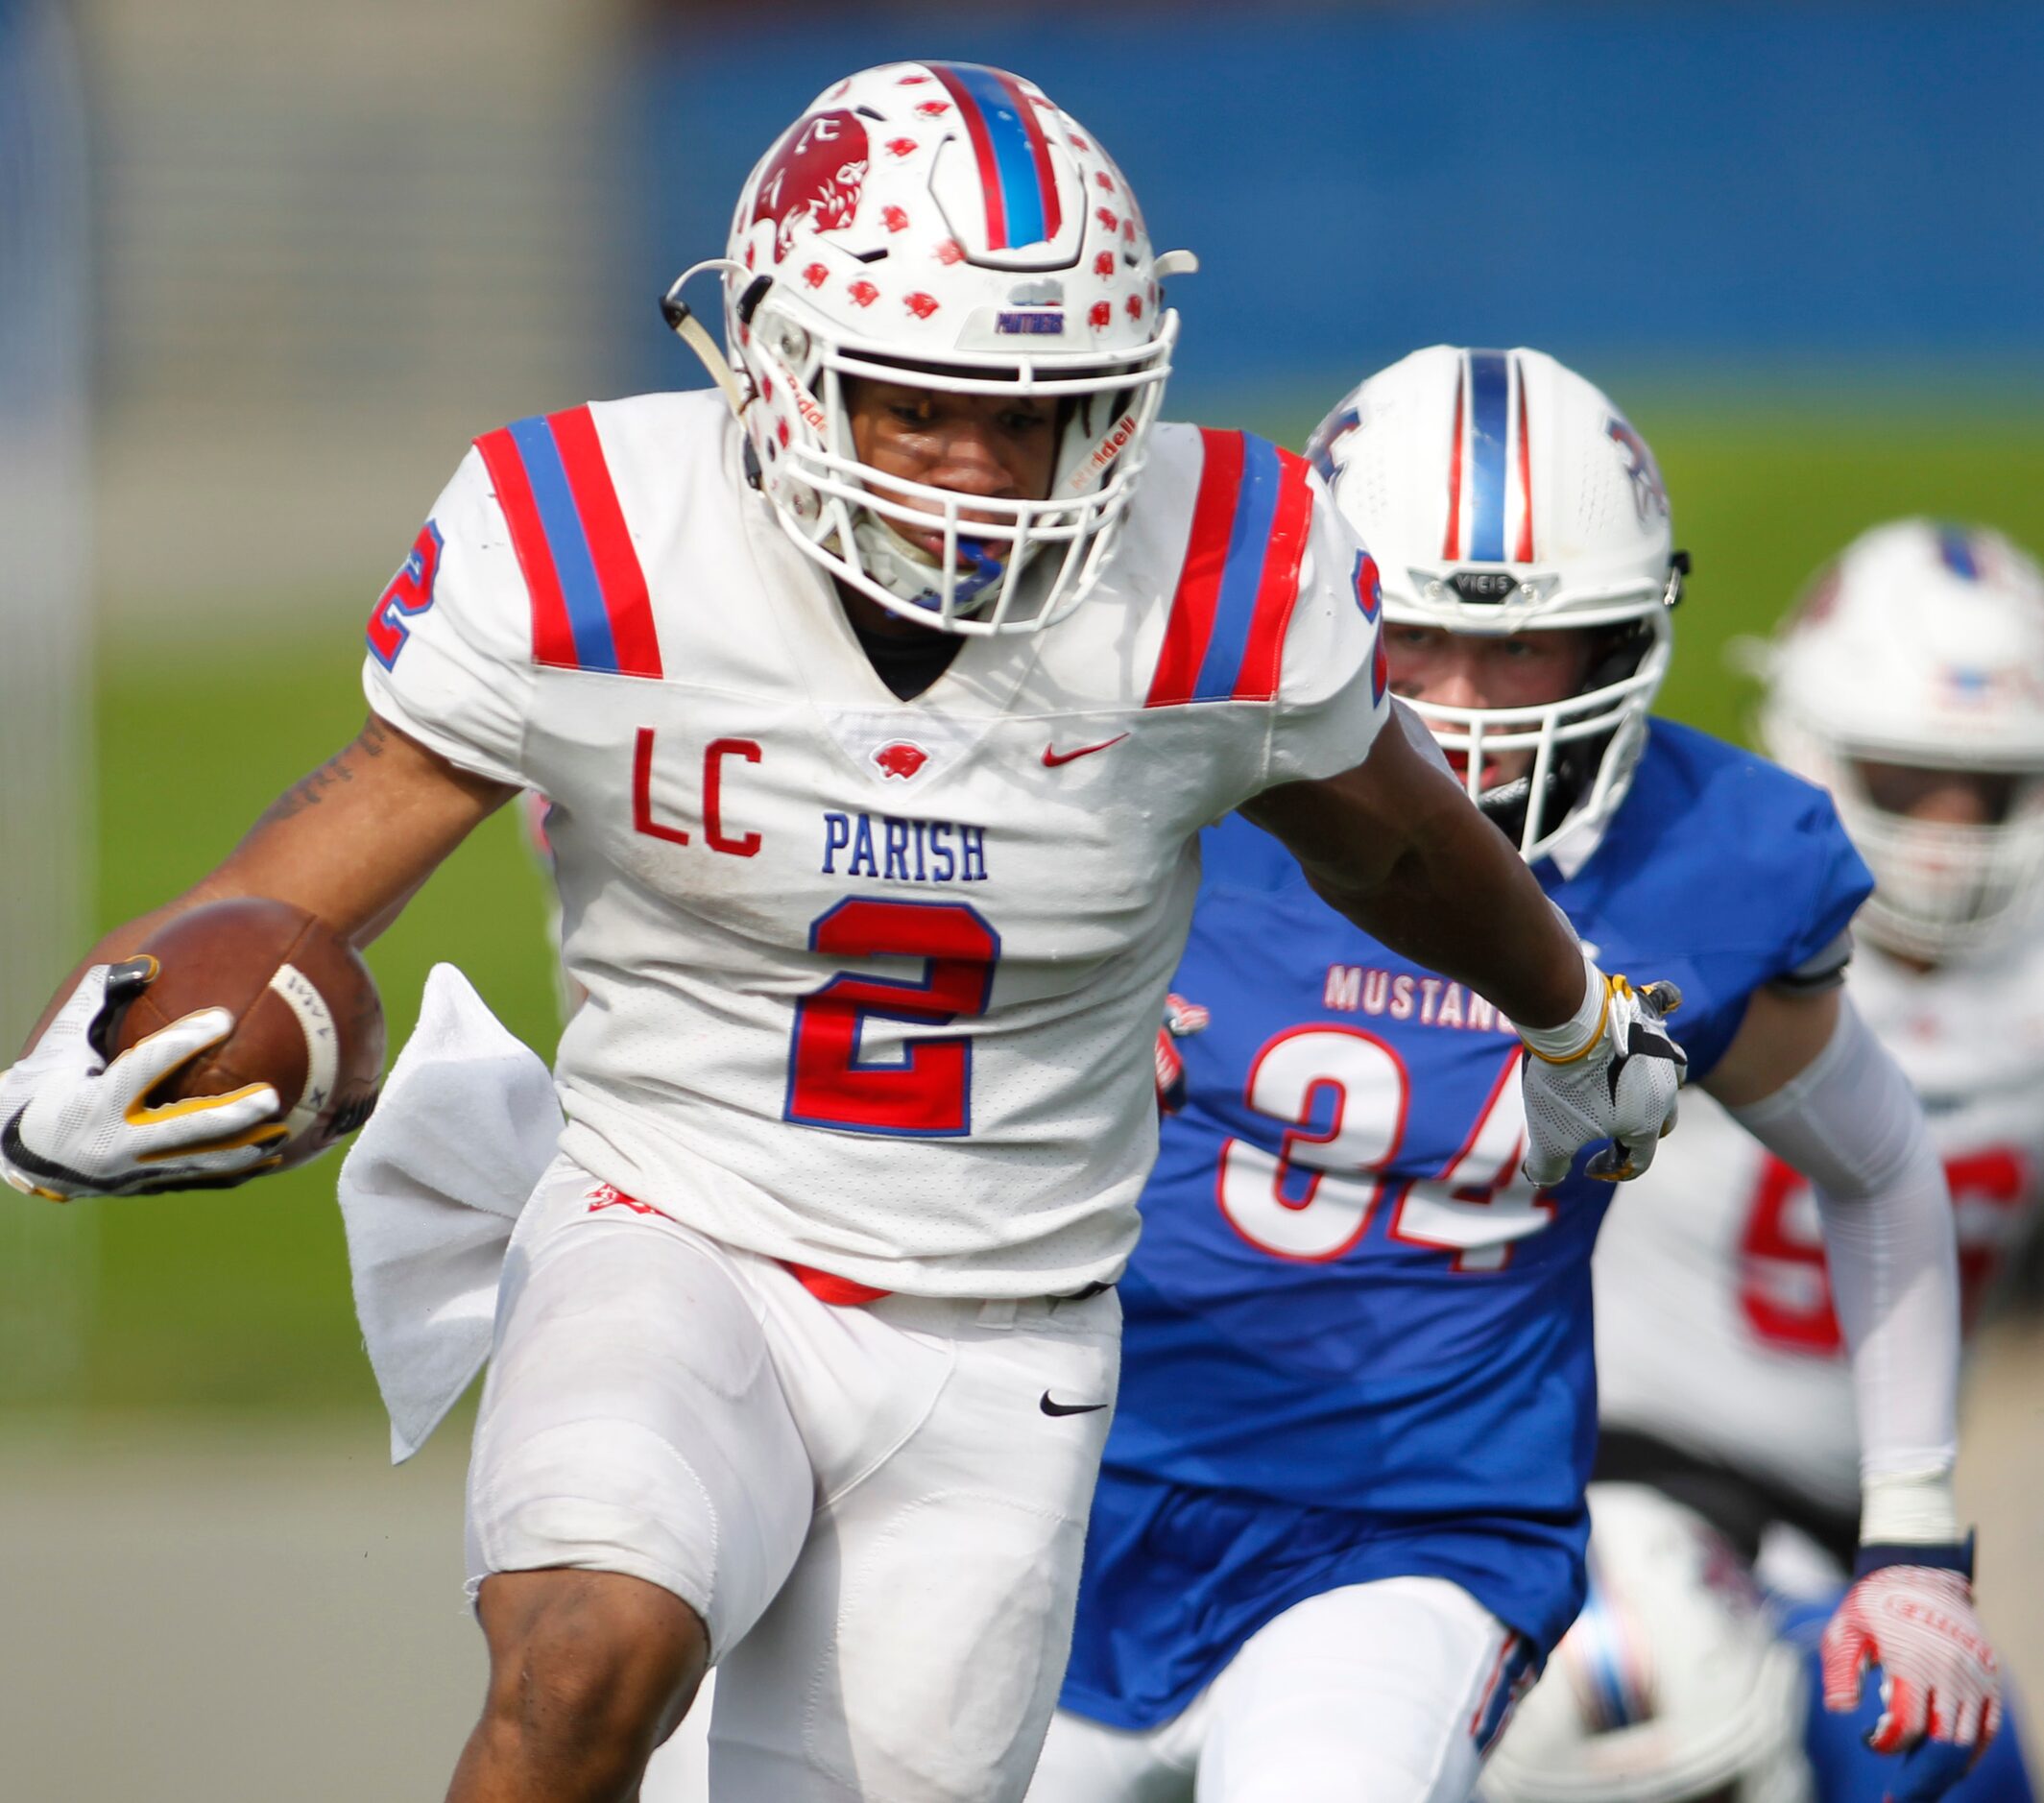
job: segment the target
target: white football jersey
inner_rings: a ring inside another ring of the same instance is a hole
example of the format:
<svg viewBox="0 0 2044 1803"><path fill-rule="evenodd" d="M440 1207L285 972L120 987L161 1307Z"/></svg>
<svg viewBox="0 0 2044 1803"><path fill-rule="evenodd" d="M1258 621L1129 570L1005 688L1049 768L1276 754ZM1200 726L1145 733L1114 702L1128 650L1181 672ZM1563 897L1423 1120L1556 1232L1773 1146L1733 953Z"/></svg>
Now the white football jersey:
<svg viewBox="0 0 2044 1803"><path fill-rule="evenodd" d="M1800 1175L1766 1150L1706 1095L1694 1090L1684 1098L1681 1124L1646 1177L1618 1190L1595 1253L1599 1414L1605 1426L1630 1428L1766 1479L1840 1515L1858 1510L1859 1449L1852 1384L1829 1285L1814 1194ZM1848 982L1855 1005L1916 1087L1945 1165L1954 1204L1965 1323L1970 1331L1982 1292L2036 1222L2044 1158L2044 941L2032 934L2021 949L1916 974L1867 945L1856 952Z"/></svg>
<svg viewBox="0 0 2044 1803"><path fill-rule="evenodd" d="M1066 1292L1118 1274L1137 1232L1135 1202L1155 1150L1150 1045L1191 911L1199 829L1273 783L1334 774L1362 760L1386 711L1373 569L1303 461L1242 434L1164 426L1102 584L1071 617L1040 634L971 637L924 695L899 701L871 667L827 578L794 548L744 473L740 433L714 393L649 396L521 421L476 442L372 619L364 685L373 712L461 766L547 796L568 974L589 992L558 1052L566 1153L601 1178L730 1244L887 1289L992 1297Z"/></svg>

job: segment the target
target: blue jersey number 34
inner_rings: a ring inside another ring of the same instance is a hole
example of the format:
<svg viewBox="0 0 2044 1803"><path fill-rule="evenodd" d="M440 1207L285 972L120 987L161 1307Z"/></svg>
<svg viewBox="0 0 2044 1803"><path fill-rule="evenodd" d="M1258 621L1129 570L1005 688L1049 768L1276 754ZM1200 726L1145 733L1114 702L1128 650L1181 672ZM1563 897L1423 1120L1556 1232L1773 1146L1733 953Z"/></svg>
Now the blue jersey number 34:
<svg viewBox="0 0 2044 1803"><path fill-rule="evenodd" d="M1504 1268L1514 1241L1543 1229L1553 1216L1553 1203L1520 1174L1526 1133L1517 1046L1504 1054L1475 1122L1459 1149L1429 1179L1397 1170L1411 1104L1412 1078L1403 1058L1389 1043L1359 1027L1315 1025L1290 1029L1266 1042L1251 1066L1245 1093L1250 1107L1287 1127L1278 1153L1240 1138L1227 1141L1220 1157L1216 1197L1222 1212L1241 1238L1277 1258L1320 1262L1341 1257L1360 1240L1381 1208L1390 1209L1386 1234L1395 1242L1452 1252L1454 1270L1474 1273Z"/></svg>

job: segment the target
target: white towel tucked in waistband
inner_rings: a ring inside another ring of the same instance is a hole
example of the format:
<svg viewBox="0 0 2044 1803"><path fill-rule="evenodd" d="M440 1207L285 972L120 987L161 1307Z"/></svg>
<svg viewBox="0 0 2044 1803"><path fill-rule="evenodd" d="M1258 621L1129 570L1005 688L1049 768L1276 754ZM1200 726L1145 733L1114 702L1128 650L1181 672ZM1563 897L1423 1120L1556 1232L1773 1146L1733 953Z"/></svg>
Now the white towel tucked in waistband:
<svg viewBox="0 0 2044 1803"><path fill-rule="evenodd" d="M393 1463L404 1461L423 1444L488 1358L501 1265L516 1218L554 1154L564 1119L547 1066L499 1022L458 969L440 963L427 978L419 1023L392 1068L378 1105L346 1158L337 1185L350 1260L355 1305L369 1358L391 1420Z"/></svg>

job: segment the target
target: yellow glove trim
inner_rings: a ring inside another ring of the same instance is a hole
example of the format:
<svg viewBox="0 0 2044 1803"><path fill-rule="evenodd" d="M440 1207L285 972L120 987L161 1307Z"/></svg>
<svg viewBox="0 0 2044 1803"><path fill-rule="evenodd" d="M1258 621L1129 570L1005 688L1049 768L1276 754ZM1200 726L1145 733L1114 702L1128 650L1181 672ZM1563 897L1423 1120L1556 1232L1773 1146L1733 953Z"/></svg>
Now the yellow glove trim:
<svg viewBox="0 0 2044 1803"><path fill-rule="evenodd" d="M250 1084L233 1091L216 1095L187 1098L156 1107L149 1106L144 1097L137 1097L124 1112L124 1119L132 1126L147 1126L212 1110L256 1094L270 1086L262 1084Z"/></svg>
<svg viewBox="0 0 2044 1803"><path fill-rule="evenodd" d="M1527 1049L1531 1055L1552 1065L1560 1066L1579 1061L1589 1055L1603 1039L1608 1026L1611 995L1615 989L1620 993L1630 993L1623 975L1606 976L1597 1025L1582 1046L1567 1055L1553 1056L1541 1052L1527 1042Z"/></svg>

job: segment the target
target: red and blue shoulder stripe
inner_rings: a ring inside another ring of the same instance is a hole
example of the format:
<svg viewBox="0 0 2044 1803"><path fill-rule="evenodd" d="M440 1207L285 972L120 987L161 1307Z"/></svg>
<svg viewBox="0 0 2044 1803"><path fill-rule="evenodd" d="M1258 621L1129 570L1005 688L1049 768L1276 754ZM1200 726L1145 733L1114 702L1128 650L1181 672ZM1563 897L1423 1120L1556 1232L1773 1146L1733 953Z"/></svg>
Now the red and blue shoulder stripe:
<svg viewBox="0 0 2044 1803"><path fill-rule="evenodd" d="M1246 434L1202 428L1203 462L1187 549L1145 706L1161 707L1206 701L1270 700L1277 692L1286 635L1297 596L1313 505L1306 460Z"/></svg>
<svg viewBox="0 0 2044 1803"><path fill-rule="evenodd" d="M475 441L507 521L532 606L534 661L543 666L655 678L663 674L647 586L589 406L521 420Z"/></svg>

